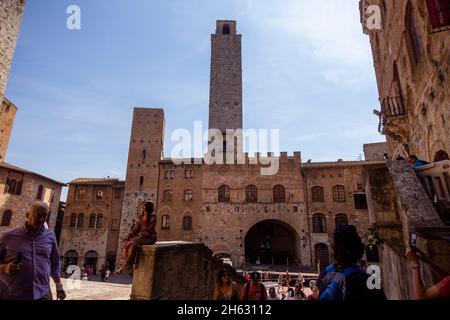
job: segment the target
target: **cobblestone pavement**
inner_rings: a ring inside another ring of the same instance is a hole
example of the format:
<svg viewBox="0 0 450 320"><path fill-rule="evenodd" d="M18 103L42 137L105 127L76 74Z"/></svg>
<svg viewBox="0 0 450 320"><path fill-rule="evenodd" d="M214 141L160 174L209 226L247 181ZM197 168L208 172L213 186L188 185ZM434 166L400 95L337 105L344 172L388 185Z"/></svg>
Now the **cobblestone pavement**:
<svg viewBox="0 0 450 320"><path fill-rule="evenodd" d="M62 279L63 285L67 296L66 300L129 300L131 292L131 284L122 284L102 282L92 281L78 281L78 282L68 279ZM54 284L52 281L52 293L54 298L56 299L56 289Z"/></svg>

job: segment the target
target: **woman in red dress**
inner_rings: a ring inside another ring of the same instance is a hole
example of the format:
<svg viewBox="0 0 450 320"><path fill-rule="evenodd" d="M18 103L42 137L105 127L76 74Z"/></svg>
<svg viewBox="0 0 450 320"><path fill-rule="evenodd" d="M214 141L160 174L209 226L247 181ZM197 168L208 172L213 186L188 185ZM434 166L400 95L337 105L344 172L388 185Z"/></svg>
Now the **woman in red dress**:
<svg viewBox="0 0 450 320"><path fill-rule="evenodd" d="M144 202L137 208L142 211L131 231L122 242L122 250L120 256L120 267L115 273L121 273L127 270L132 269L130 270L136 269L136 253L139 246L146 245L150 245L156 243L157 238L157 234L155 230L156 226L156 216L154 212L154 206L152 202Z"/></svg>

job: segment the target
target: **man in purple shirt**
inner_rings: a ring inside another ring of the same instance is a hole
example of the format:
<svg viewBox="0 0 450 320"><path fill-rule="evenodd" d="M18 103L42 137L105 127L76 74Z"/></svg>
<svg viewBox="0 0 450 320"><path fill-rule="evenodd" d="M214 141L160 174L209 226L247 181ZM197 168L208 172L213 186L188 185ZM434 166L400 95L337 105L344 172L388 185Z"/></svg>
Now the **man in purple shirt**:
<svg viewBox="0 0 450 320"><path fill-rule="evenodd" d="M50 275L56 284L57 292L57 298L61 300L65 299L66 295L63 289L60 277L60 256L59 251L54 233L43 226L48 216L49 210L48 206L44 202L37 201L31 205L26 214L27 221L24 226L13 229L0 234L0 300L51 300Z"/></svg>

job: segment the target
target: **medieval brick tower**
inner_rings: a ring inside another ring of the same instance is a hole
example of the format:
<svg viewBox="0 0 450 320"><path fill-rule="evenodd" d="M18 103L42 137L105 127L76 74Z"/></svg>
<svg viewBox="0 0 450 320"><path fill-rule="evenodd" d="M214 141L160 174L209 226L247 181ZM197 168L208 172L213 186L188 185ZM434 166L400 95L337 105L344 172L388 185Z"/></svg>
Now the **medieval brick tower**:
<svg viewBox="0 0 450 320"><path fill-rule="evenodd" d="M165 122L163 109L139 108L134 109L127 168L126 180L122 210L119 238L120 242L127 235L138 214L137 210L139 204L146 200L151 201L156 205L157 201L159 171L158 162L162 159L164 130ZM119 243L119 254L121 249L121 244Z"/></svg>
<svg viewBox="0 0 450 320"><path fill-rule="evenodd" d="M11 132L15 118L16 108L12 103L6 100L3 102L9 74L19 32L25 5L25 0L2 0L0 3L0 161L4 161L5 155L7 150Z"/></svg>
<svg viewBox="0 0 450 320"><path fill-rule="evenodd" d="M216 33L211 36L212 47L211 52L210 98L209 113L209 129L218 129L225 135L227 129L232 129L234 130L243 128L242 93L242 63L241 42L242 36L237 34L236 25L236 21L223 21L217 21L216 28ZM236 140L235 147L237 147Z"/></svg>

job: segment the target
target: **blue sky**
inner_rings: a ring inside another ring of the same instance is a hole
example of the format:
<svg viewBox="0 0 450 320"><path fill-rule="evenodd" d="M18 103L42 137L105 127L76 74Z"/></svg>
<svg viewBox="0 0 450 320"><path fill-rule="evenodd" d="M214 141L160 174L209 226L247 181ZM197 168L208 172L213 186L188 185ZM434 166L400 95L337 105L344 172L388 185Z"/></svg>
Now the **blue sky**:
<svg viewBox="0 0 450 320"><path fill-rule="evenodd" d="M340 159L357 160L364 143L384 141L377 131L377 120L371 111L379 105L369 41L362 31L359 21L358 0L340 0L313 1L299 0L128 0L28 0L6 94L19 108L6 161L66 182L78 177L124 177L126 165L133 107L164 107L166 116L166 150L171 150L170 133L177 128L193 129L193 122L200 119L207 126L208 114L210 59L210 34L215 31L215 22L219 19L237 20L238 30L243 36L244 128L280 128L281 151L302 151L303 160L323 161ZM73 4L80 6L82 14L82 30L66 29L67 7Z"/></svg>

